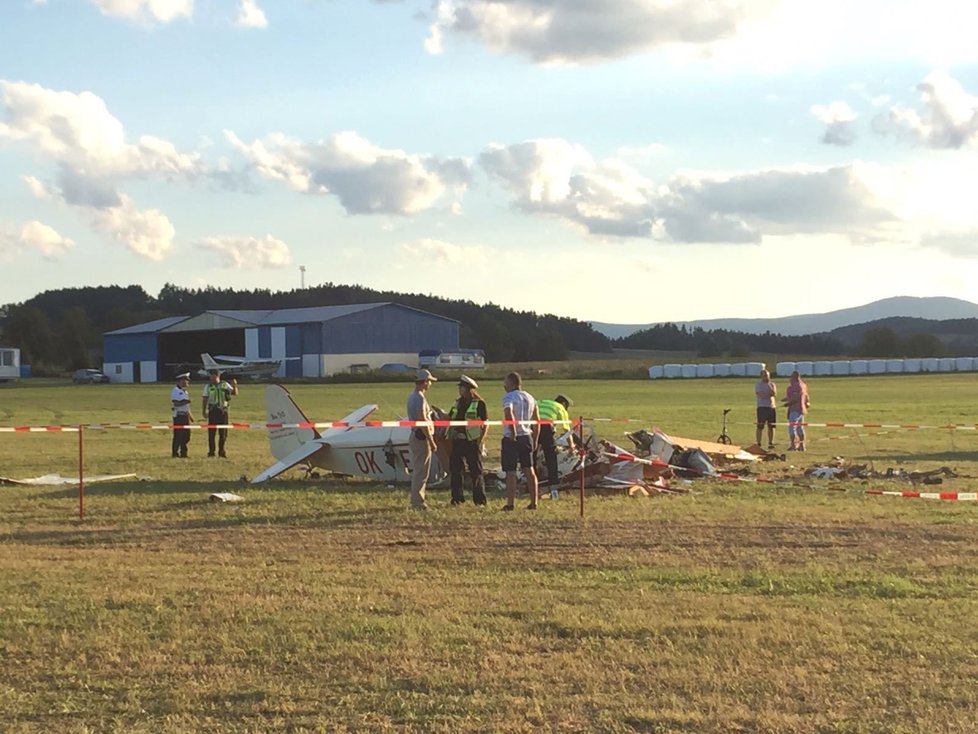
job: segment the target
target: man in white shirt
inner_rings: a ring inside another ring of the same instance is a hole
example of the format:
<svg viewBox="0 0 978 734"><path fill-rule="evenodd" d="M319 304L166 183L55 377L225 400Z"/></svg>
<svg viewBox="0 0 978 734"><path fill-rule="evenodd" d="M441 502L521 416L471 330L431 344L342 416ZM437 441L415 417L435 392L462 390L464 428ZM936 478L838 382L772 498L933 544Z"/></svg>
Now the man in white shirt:
<svg viewBox="0 0 978 734"><path fill-rule="evenodd" d="M538 406L533 396L521 389L521 376L515 372L510 372L504 380L503 415L504 421L527 421L533 424L518 423L504 426L501 452L502 468L506 475L507 504L503 507L503 511L513 511L517 485L517 465L522 468L527 481L527 489L530 496L530 502L526 509L536 510L538 505L538 483L534 467L533 457L538 440L540 427Z"/></svg>
<svg viewBox="0 0 978 734"><path fill-rule="evenodd" d="M171 449L172 458L187 458L190 430L185 428L177 428L177 426L184 426L193 422L190 405L191 401L187 388L191 373L185 372L176 376L176 384L171 391L173 433Z"/></svg>

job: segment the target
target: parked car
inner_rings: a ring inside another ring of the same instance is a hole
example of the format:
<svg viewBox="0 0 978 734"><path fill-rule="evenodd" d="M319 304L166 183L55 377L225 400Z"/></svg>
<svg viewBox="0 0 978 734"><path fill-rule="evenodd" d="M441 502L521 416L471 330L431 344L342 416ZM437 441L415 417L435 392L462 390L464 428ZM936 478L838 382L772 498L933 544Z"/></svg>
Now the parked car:
<svg viewBox="0 0 978 734"><path fill-rule="evenodd" d="M107 383L111 382L110 378L99 370L95 369L78 369L72 375L72 381L77 384L84 384Z"/></svg>

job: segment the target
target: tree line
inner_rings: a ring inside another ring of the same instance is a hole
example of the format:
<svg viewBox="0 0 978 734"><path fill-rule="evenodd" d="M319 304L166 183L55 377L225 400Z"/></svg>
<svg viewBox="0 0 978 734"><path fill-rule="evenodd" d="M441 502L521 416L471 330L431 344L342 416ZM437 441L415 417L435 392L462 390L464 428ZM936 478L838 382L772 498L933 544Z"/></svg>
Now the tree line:
<svg viewBox="0 0 978 734"><path fill-rule="evenodd" d="M867 328L853 341L842 340L835 332L800 336L787 336L770 332L755 334L718 329L707 330L666 323L651 327L613 341L614 347L638 349L681 351L695 351L700 358L717 357L746 358L753 352L818 356L843 356L848 355L877 358L933 357L948 356L957 352L968 353L974 349L973 343L961 340L948 344L935 333L917 332L901 336L892 328L885 326ZM974 331L978 319L953 321L954 334L965 331L969 325ZM931 327L939 330L944 322L925 322ZM857 327L847 327L836 331L851 331Z"/></svg>
<svg viewBox="0 0 978 734"><path fill-rule="evenodd" d="M855 339L839 339L850 327L825 334L789 336L769 332L758 334L663 323L612 341L584 321L429 295L373 290L362 286L326 284L283 292L213 288L189 289L167 283L155 297L138 285L71 288L46 291L20 304L11 304L0 308L1 343L22 349L22 363L31 364L35 374L55 374L62 371L101 365L102 333L167 317L190 316L209 310L265 310L391 301L459 321L461 347L483 349L489 362L561 361L568 358L570 351L608 353L617 348L694 352L702 358L721 357L745 359L755 352L820 356L911 357L943 356L957 352L934 333L900 334L885 325L867 329ZM978 319L912 324L918 328L950 328L955 335L978 333Z"/></svg>

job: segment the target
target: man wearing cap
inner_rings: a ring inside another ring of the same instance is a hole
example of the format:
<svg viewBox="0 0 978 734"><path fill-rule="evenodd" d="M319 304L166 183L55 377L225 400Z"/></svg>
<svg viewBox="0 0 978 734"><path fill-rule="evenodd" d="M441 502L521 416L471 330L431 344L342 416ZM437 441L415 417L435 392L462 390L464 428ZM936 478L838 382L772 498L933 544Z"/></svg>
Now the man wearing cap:
<svg viewBox="0 0 978 734"><path fill-rule="evenodd" d="M450 466L451 505L459 505L464 503L463 485L463 461L468 467L468 471L472 481L472 498L476 505L486 505L486 500L482 461L482 455L487 429L485 422L487 418L486 404L477 391L478 385L476 381L463 374L458 380L459 398L449 412L449 420L483 421L481 426L452 427L449 434L452 440Z"/></svg>
<svg viewBox="0 0 978 734"><path fill-rule="evenodd" d="M541 421L552 421L552 425L541 425L539 435L539 447L543 454L547 470L547 480L546 484L552 491L558 483L559 479L557 457L556 436L562 435L571 428L571 421L567 410L573 403L565 394L559 394L552 400L545 399L538 401L539 416Z"/></svg>
<svg viewBox="0 0 978 734"><path fill-rule="evenodd" d="M171 454L173 458L187 458L190 430L185 428L177 428L177 426L186 426L193 422L193 418L191 414L191 400L187 388L190 377L189 371L176 375L176 384L171 391L172 415L173 432L171 448Z"/></svg>
<svg viewBox="0 0 978 734"><path fill-rule="evenodd" d="M517 466L521 467L525 474L530 501L527 509L536 510L538 506L538 484L533 463L533 457L539 434L539 413L536 401L528 392L522 390L520 373L510 372L504 380L505 394L502 401L504 422L512 424L504 425L501 452L502 468L506 475L507 504L503 507L503 511L513 511L517 485Z"/></svg>
<svg viewBox="0 0 978 734"><path fill-rule="evenodd" d="M408 442L411 458L411 488L410 503L412 508L418 510L427 510L426 495L426 485L430 469L432 454L436 447L430 425L421 425L411 430ZM415 387L407 399L407 419L427 423L431 421L431 411L425 394L432 382L438 380L426 369L419 369L416 374Z"/></svg>
<svg viewBox="0 0 978 734"><path fill-rule="evenodd" d="M226 425L229 421L229 399L238 394L237 381L233 377L230 383L223 381L219 370L210 370L209 375L209 382L204 388L202 402L202 410L206 416L209 425ZM208 431L208 457L215 457L215 434L219 435L218 450L220 458L228 458L225 449L228 431L227 427L219 429L211 427Z"/></svg>

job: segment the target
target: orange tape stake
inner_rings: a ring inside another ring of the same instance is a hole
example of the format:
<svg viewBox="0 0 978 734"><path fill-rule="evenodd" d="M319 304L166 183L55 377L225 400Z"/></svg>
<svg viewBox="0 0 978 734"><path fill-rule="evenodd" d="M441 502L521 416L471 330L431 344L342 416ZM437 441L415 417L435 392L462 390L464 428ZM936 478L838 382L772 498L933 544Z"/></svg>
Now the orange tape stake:
<svg viewBox="0 0 978 734"><path fill-rule="evenodd" d="M84 472L83 468L84 464L84 426L79 424L78 428L79 446L79 463L78 467L79 485L79 518L84 519Z"/></svg>
<svg viewBox="0 0 978 734"><path fill-rule="evenodd" d="M581 456L581 462L580 469L581 473L580 492L580 518L584 517L585 478L585 468L587 451L584 443L583 426L583 416L579 416L579 441Z"/></svg>

